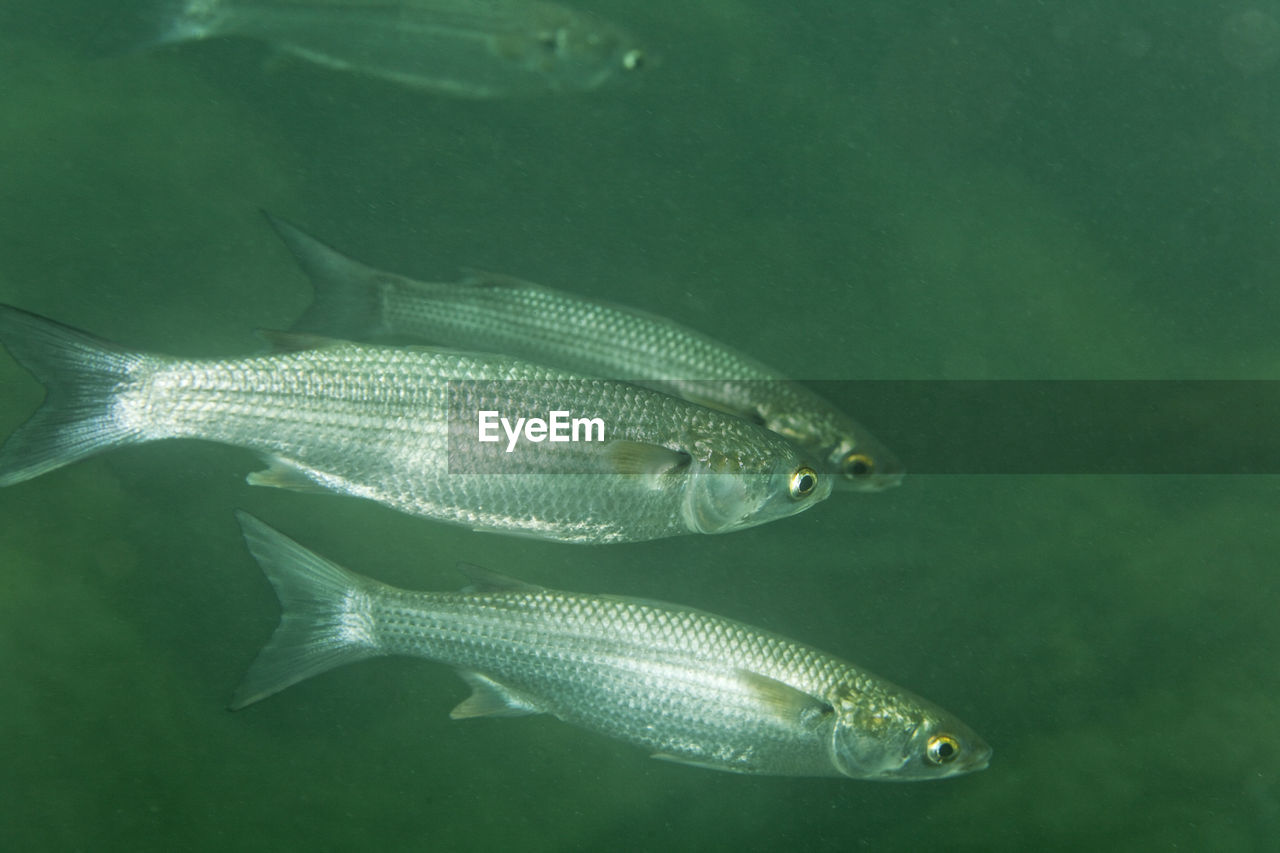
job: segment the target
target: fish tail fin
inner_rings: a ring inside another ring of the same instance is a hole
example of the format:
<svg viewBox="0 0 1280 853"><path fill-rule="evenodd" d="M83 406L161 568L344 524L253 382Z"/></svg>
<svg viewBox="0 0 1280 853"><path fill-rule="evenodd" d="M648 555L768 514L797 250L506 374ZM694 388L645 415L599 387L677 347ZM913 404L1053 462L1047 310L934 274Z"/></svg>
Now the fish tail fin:
<svg viewBox="0 0 1280 853"><path fill-rule="evenodd" d="M41 407L0 446L0 487L25 481L101 451L145 440L137 428L122 422L112 411L119 387L130 380L138 368L153 357L125 350L91 335L21 309L0 305L0 343L46 387L46 397Z"/></svg>
<svg viewBox="0 0 1280 853"><path fill-rule="evenodd" d="M370 606L381 585L341 567L307 549L245 512L236 512L248 548L275 589L282 608L281 620L270 640L260 652L234 695L229 707L236 711L305 679L341 665L380 655Z"/></svg>
<svg viewBox="0 0 1280 853"><path fill-rule="evenodd" d="M264 215L293 255L296 261L311 281L314 289L314 300L294 325L293 329L317 332L346 340L365 340L389 333L383 318L380 282L387 279L390 275L356 261L291 224L264 211Z"/></svg>

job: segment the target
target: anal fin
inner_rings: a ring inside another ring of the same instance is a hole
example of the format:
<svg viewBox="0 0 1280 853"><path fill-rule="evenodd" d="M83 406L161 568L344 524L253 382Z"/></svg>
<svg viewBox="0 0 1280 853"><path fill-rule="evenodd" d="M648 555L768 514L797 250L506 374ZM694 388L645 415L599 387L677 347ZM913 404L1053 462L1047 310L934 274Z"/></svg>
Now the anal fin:
<svg viewBox="0 0 1280 853"><path fill-rule="evenodd" d="M306 493L329 493L331 490L315 481L306 470L287 460L273 456L267 458L268 468L248 474L246 480L250 485L271 487Z"/></svg>
<svg viewBox="0 0 1280 853"><path fill-rule="evenodd" d="M542 710L529 700L489 677L472 671L460 670L459 675L472 687L473 693L450 712L451 719L466 719L478 717L514 717L542 713Z"/></svg>

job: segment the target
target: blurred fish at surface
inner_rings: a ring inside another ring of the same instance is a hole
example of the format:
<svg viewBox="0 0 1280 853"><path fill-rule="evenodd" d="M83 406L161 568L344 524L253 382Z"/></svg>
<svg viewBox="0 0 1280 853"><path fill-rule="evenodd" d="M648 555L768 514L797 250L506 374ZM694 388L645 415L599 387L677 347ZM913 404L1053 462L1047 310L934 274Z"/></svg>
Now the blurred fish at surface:
<svg viewBox="0 0 1280 853"><path fill-rule="evenodd" d="M163 24L154 46L228 36L261 40L285 52L333 69L360 73L443 94L462 97L487 98L592 90L619 76L642 68L645 56L626 33L597 16L539 0L157 0L155 15Z"/></svg>
<svg viewBox="0 0 1280 853"><path fill-rule="evenodd" d="M276 590L283 609L280 624L235 695L231 707L237 710L338 665L386 655L420 656L456 667L474 692L451 712L454 719L550 714L566 722L641 746L658 758L715 770L763 775L830 776L896 781L937 779L985 769L991 747L947 711L853 665L793 641L699 610L641 599L562 592L529 585L473 567L464 567L473 585L454 593L404 591L356 574L309 551L246 513L238 513L247 545Z"/></svg>
<svg viewBox="0 0 1280 853"><path fill-rule="evenodd" d="M294 327L361 341L388 336L411 336L438 345L506 354L592 376L633 382L757 423L793 441L821 460L840 490L879 491L900 484L905 471L899 459L864 426L804 386L724 344L672 320L641 310L586 298L506 276L476 271L459 283L422 282L372 268L346 256L285 221L267 215L314 285L316 300Z"/></svg>
<svg viewBox="0 0 1280 853"><path fill-rule="evenodd" d="M0 486L10 486L107 449L169 438L197 438L255 450L271 467L248 477L251 484L364 497L412 514L486 530L581 544L638 541L692 533L723 533L799 513L831 494L831 478L817 473L790 442L760 427L664 394L618 382L584 378L507 358L430 349L371 346L279 334L276 341L291 351L219 360L189 360L131 351L14 307L0 306L0 342L47 387L46 402L0 448ZM481 438L483 413L528 420L560 409L602 421L599 431L555 437L504 424L508 440ZM527 439L515 454L520 433Z"/></svg>

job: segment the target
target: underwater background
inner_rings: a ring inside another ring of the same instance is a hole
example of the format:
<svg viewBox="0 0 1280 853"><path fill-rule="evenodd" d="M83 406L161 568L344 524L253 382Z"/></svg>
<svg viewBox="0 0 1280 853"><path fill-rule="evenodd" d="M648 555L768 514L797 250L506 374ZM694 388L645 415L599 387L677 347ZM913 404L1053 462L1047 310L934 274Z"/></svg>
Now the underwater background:
<svg viewBox="0 0 1280 853"><path fill-rule="evenodd" d="M1275 476L945 475L911 469L902 487L874 495L838 494L806 514L738 533L596 548L505 538L403 516L361 501L247 487L243 475L262 466L247 452L186 441L114 451L0 493L0 849L396 849L651 850L1269 850L1280 839L1279 481ZM88 49L100 27L124 38L137 22L88 0L0 0L0 299L135 347L190 356L257 351L256 328L287 328L310 300L310 286L257 210L270 209L363 261L430 281L476 266L653 311L712 335L799 379L1280 379L1280 2L1048 2L580 1L633 32L656 60L641 78L588 94L487 102L449 99L276 57L261 44L233 39L102 57ZM844 780L735 777L652 760L641 751L544 717L453 722L447 713L468 691L446 666L392 658L335 670L234 715L226 702L278 618L278 603L239 537L232 510L240 507L352 569L404 587L453 589L459 559L552 587L665 599L723 614L845 657L948 708L993 745L989 770L943 782L895 785ZM0 434L8 435L42 400L42 388L8 356L0 358ZM893 448L896 416L840 401ZM1276 424L1240 421L1241 442Z"/></svg>

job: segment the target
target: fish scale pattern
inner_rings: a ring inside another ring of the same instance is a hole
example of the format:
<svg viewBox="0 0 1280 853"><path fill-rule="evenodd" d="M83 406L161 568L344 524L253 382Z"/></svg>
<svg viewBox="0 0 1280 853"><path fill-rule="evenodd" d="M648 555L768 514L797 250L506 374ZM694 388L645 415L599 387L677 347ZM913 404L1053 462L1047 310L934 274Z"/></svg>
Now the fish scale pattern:
<svg viewBox="0 0 1280 853"><path fill-rule="evenodd" d="M459 283L421 282L390 274L370 274L376 333L420 338L437 344L506 353L587 375L628 380L747 419L801 444L835 474L844 488L876 490L897 484L903 468L897 458L862 425L805 386L787 380L780 372L718 341L674 321L640 310L587 299L507 276L477 273ZM328 248L316 249L306 236L294 233L290 242L301 251L334 252ZM865 474L848 474L848 456L856 452L869 468ZM358 280L344 286L359 287Z"/></svg>
<svg viewBox="0 0 1280 853"><path fill-rule="evenodd" d="M830 712L806 718L792 716L762 700L744 673L759 675L813 696L860 695L882 715L896 715L908 730L921 724L920 700L843 661L804 645L701 611L659 603L549 591L473 593L413 593L381 587L385 591L370 598L379 653L425 657L486 675L543 711L568 722L637 744L656 754L736 772L807 775L840 775L829 754L835 719Z"/></svg>
<svg viewBox="0 0 1280 853"><path fill-rule="evenodd" d="M592 543L639 541L700 531L692 519L723 518L725 531L790 515L816 503L830 493L829 480L798 501L786 493L790 473L806 464L795 447L768 431L667 395L623 383L589 379L514 359L427 349L340 344L317 349L220 361L192 361L153 357L138 366L116 396L112 416L125 429L152 439L175 437L201 438L253 449L274 461L277 472L254 476L254 482L325 490L373 499L409 513L495 531L520 532L561 541ZM451 404L468 411L546 412L566 401L582 412L607 416L610 440L631 442L690 461L684 468L652 476L615 471L607 444L580 442L534 445L518 455L499 457L500 465L469 435L451 432L472 422L449 418ZM724 474L736 477L732 502L723 507Z"/></svg>

